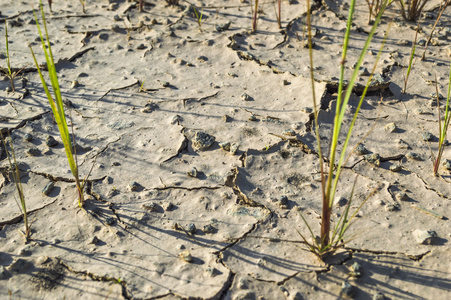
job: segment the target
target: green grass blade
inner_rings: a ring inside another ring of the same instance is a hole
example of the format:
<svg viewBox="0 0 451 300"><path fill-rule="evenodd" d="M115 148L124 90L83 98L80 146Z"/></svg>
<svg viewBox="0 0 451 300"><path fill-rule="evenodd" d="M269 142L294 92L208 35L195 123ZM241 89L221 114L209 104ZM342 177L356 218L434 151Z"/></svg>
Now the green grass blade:
<svg viewBox="0 0 451 300"><path fill-rule="evenodd" d="M336 112L336 116L339 114L338 118L339 122L333 130L334 132L332 143L333 154L331 151L331 169L334 165L336 148L338 144L338 137L341 130L341 125L343 122L346 109L352 92L352 88L357 78L360 66L362 63L370 43L389 0L385 0L380 11L379 12L373 25L363 48L360 55L348 86L346 92L344 99L339 111ZM350 128L348 130L347 137L343 145L339 161L337 167L337 171L334 180L333 187L328 183L326 190L329 196L329 208L332 207L336 189L337 187L342 165L346 155L346 151L352 132L361 104L360 102L358 108L354 114L353 121ZM370 81L368 81L365 87L364 93L361 98L361 103L366 94ZM382 45L385 45L386 34ZM332 182L332 177L327 180ZM380 58L381 48L378 55Z"/></svg>
<svg viewBox="0 0 451 300"><path fill-rule="evenodd" d="M30 45L31 52L47 97L51 107L55 121L57 124L65 150L70 169L75 179L79 197L79 206L82 207L84 201L83 194L83 187L80 182L78 171L78 165L74 155L72 142L68 127L64 109L64 105L58 80L58 77L51 47L42 1L40 0L40 8L45 34L44 35L39 24L38 18L35 9L33 11L42 46L44 52L54 97L51 94L40 69L33 51Z"/></svg>

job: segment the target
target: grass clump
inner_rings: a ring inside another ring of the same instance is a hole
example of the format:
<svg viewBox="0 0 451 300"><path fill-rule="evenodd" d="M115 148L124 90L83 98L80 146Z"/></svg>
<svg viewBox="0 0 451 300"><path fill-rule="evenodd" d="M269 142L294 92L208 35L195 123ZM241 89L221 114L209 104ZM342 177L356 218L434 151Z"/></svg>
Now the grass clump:
<svg viewBox="0 0 451 300"><path fill-rule="evenodd" d="M439 123L439 143L438 152L434 164L433 174L438 177L438 171L443 153L444 149L446 145L446 141L447 131L449 127L451 118L450 107L451 85L451 60L450 62L450 72L448 81L448 85L447 98L444 119L442 124L441 116L440 111L439 95L437 85L437 78L436 81L436 95L438 111L439 120L438 125Z"/></svg>
<svg viewBox="0 0 451 300"><path fill-rule="evenodd" d="M354 114L349 128L346 133L346 139L340 142L341 127L343 123L347 106L352 94L352 89L357 78L360 67L367 52L373 36L380 21L383 13L390 1L391 0L384 0L377 15L363 47L353 73L347 86L346 91L344 91L344 74L352 23L356 0L352 0L350 5L345 36L344 37L340 69L340 75L333 129L331 142L329 152L329 156L327 160L330 164L328 170L326 170L325 159L322 149L319 131L318 112L314 85L315 83L313 71L313 55L311 21L310 5L310 1L308 0L307 5L308 9L307 18L310 64L310 74L312 86L315 127L315 133L317 142L321 176L322 203L321 226L320 236L316 237L313 233L312 229L302 215L300 215L307 226L312 237L312 242L307 241L304 235L299 233L304 241L312 252L321 257L327 253L335 250L346 242L345 235L358 211L365 202L376 190L373 190L360 205L355 212L351 213L350 209L356 181L355 180L350 198L344 212L332 230L331 217L335 194L343 167L347 160L346 156L346 152L355 122L372 78L372 75L369 78ZM376 66L381 54L388 33L388 29L374 65L371 75L375 72ZM341 152L339 155L338 144L342 144Z"/></svg>
<svg viewBox="0 0 451 300"><path fill-rule="evenodd" d="M53 91L53 97L40 69L31 45L29 46L44 89L53 113L54 119L57 124L64 147L70 168L75 181L78 192L78 204L81 208L84 202L83 187L84 189L85 180L81 181L79 178L78 165L76 157L75 149L72 142L65 114L64 106L55 65L52 51L48 34L47 26L43 6L41 0L39 4L45 33L45 38L42 32L35 9L33 11L42 46L45 56L50 80Z"/></svg>
<svg viewBox="0 0 451 300"><path fill-rule="evenodd" d="M407 1L403 0L396 0L400 9L401 14L403 18L407 21L413 21L415 20L420 16L423 9L425 5L430 0L411 0Z"/></svg>
<svg viewBox="0 0 451 300"><path fill-rule="evenodd" d="M24 232L20 232L24 235L26 241L28 241L31 236L31 226L28 220L28 216L25 198L24 192L20 178L20 174L17 162L13 145L10 137L9 140L9 145L10 151L8 151L8 145L2 133L0 133L8 160L10 166L11 172L10 172L13 180L16 187L19 198L19 201L15 200L18 205L19 209L22 214L24 221Z"/></svg>

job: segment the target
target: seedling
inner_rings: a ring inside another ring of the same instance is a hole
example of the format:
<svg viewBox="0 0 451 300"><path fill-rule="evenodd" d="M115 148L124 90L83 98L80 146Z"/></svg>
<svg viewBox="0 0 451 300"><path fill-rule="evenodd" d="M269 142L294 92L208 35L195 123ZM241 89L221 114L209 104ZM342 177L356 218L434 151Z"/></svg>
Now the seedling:
<svg viewBox="0 0 451 300"><path fill-rule="evenodd" d="M380 10L370 31L345 92L343 94L344 73L351 28L355 5L356 0L351 0L343 46L340 68L340 77L336 105L336 109L328 160L330 165L327 172L321 144L319 130L317 102L314 85L312 35L311 22L310 1L307 0L307 19L310 65L310 75L311 79L315 125L315 133L317 142L321 176L322 204L321 227L320 236L317 238L313 233L312 229L302 215L301 216L309 231L312 237L312 242L307 241L304 235L298 232L311 251L322 258L327 252L333 251L351 239L344 240L345 234L357 213L366 200L377 190L373 190L361 204L354 213L350 214L350 209L355 186L356 182L354 182L350 198L344 212L338 221L330 237L331 229L331 215L335 196L342 169L349 156L346 159L346 152L355 122L367 91L372 77L371 75L366 85L354 114L353 119L347 132L345 141L340 143L339 138L347 106L352 94L352 89L357 78L359 69L367 52L370 43L384 11L390 0L384 0ZM379 59L389 30L387 30L371 74L374 74ZM339 143L343 145L337 164L338 148Z"/></svg>
<svg viewBox="0 0 451 300"><path fill-rule="evenodd" d="M381 0L365 0L367 4L369 11L368 23L370 26L372 19L373 16L376 17L382 7L383 1Z"/></svg>
<svg viewBox="0 0 451 300"><path fill-rule="evenodd" d="M406 93L408 79L413 65L413 60L415 56L416 46L418 33L419 29L419 24L416 32L414 41L412 45L411 54L409 60L409 62L407 72L406 74L403 74L404 80L404 87L402 91L402 93Z"/></svg>
<svg viewBox="0 0 451 300"><path fill-rule="evenodd" d="M78 166L75 155L75 152L69 131L65 114L64 106L55 65L47 28L47 26L42 1L39 4L41 12L43 25L45 30L45 39L40 27L36 11L33 9L37 27L41 41L42 46L45 56L50 79L53 91L53 97L44 78L32 48L31 45L29 46L43 86L51 107L53 113L54 119L57 124L65 150L71 172L74 177L78 193L78 204L80 208L83 206L84 200L83 190L86 180L80 181L78 170Z"/></svg>
<svg viewBox="0 0 451 300"><path fill-rule="evenodd" d="M86 0L79 0L80 4L81 2L83 14L86 14L86 7L85 9Z"/></svg>
<svg viewBox="0 0 451 300"><path fill-rule="evenodd" d="M444 120L442 125L441 117L440 113L439 96L437 84L437 78L436 81L436 92L439 121L439 143L438 152L434 163L434 167L433 174L438 177L438 171L443 153L445 145L446 135L447 137L447 131L449 127L451 118L451 114L449 110L451 89L451 60L450 62L450 71L448 85L448 89L446 105L445 112Z"/></svg>
<svg viewBox="0 0 451 300"><path fill-rule="evenodd" d="M19 197L19 202L15 201L18 205L19 209L23 216L24 222L24 233L21 232L24 236L27 242L31 235L30 225L28 221L28 216L25 199L23 188L21 182L19 170L12 141L9 138L9 146L11 153L8 150L7 144L6 140L1 132L0 133L8 160L11 170L11 174L13 178Z"/></svg>
<svg viewBox="0 0 451 300"><path fill-rule="evenodd" d="M402 17L407 21L413 21L417 19L420 16L423 9L425 5L429 0L412 0L408 1L400 0L396 0L400 9Z"/></svg>
<svg viewBox="0 0 451 300"><path fill-rule="evenodd" d="M200 13L198 11L195 6L192 6L193 9L198 23L199 29L202 33L201 25L202 26L203 9L203 7Z"/></svg>
<svg viewBox="0 0 451 300"><path fill-rule="evenodd" d="M7 22L5 22L5 32L6 52L6 60L7 68L0 68L0 72L1 71L9 78L12 91L15 91L14 79L23 70L23 68L19 70L14 72L11 67L10 61L9 44L8 33Z"/></svg>

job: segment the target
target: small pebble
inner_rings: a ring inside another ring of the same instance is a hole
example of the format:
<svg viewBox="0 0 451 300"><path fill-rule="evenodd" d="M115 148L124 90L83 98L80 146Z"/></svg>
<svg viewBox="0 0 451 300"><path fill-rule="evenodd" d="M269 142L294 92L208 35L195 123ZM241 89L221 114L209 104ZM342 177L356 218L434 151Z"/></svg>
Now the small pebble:
<svg viewBox="0 0 451 300"><path fill-rule="evenodd" d="M201 62L205 62L209 60L208 59L206 56L198 56L196 59Z"/></svg>
<svg viewBox="0 0 451 300"><path fill-rule="evenodd" d="M170 83L168 82L162 82L161 85L162 87L167 88L165 87L170 87Z"/></svg>
<svg viewBox="0 0 451 300"><path fill-rule="evenodd" d="M231 117L227 115L223 115L223 117L222 118L225 123L230 122L231 121Z"/></svg>
<svg viewBox="0 0 451 300"><path fill-rule="evenodd" d="M239 146L240 145L236 143L232 143L230 146L230 153L233 155L235 155L238 150Z"/></svg>
<svg viewBox="0 0 451 300"><path fill-rule="evenodd" d="M57 142L53 136L48 136L46 139L46 145L49 147L54 147L58 145L58 140Z"/></svg>
<svg viewBox="0 0 451 300"><path fill-rule="evenodd" d="M158 105L152 102L148 102L150 103L145 104L144 108L141 111L141 112L146 113L150 113L154 111L159 108Z"/></svg>
<svg viewBox="0 0 451 300"><path fill-rule="evenodd" d="M363 269L362 265L358 262L354 262L350 268L351 270L350 275L354 277L360 277L362 273Z"/></svg>
<svg viewBox="0 0 451 300"><path fill-rule="evenodd" d="M433 135L429 132L427 131L423 133L422 136L423 140L426 141L431 141L433 139Z"/></svg>
<svg viewBox="0 0 451 300"><path fill-rule="evenodd" d="M113 225L115 221L116 220L112 217L108 217L105 219L105 223L108 225Z"/></svg>
<svg viewBox="0 0 451 300"><path fill-rule="evenodd" d="M434 99L438 98L437 97L437 93L436 92L432 92L429 96ZM439 93L438 96L439 100L443 99L444 98L442 94Z"/></svg>
<svg viewBox="0 0 451 300"><path fill-rule="evenodd" d="M415 238L419 244L432 245L436 244L437 240L438 240L438 236L436 232L431 230L422 230L418 229L412 232Z"/></svg>
<svg viewBox="0 0 451 300"><path fill-rule="evenodd" d="M409 41L404 39L402 39L398 41L397 44L398 45L403 46L407 46L409 45Z"/></svg>
<svg viewBox="0 0 451 300"><path fill-rule="evenodd" d="M191 223L189 225L188 223L187 230L188 232L193 235L193 233L194 235L197 229L195 225L196 224Z"/></svg>
<svg viewBox="0 0 451 300"><path fill-rule="evenodd" d="M251 115L248 119L249 121L253 121L253 122L257 121L257 117L255 115Z"/></svg>
<svg viewBox="0 0 451 300"><path fill-rule="evenodd" d="M218 270L216 268L208 266L205 270L205 272L209 274L211 278L212 277L216 277L214 276L218 275Z"/></svg>
<svg viewBox="0 0 451 300"><path fill-rule="evenodd" d="M113 17L114 21L120 21L123 19L117 14L116 13Z"/></svg>
<svg viewBox="0 0 451 300"><path fill-rule="evenodd" d="M282 85L285 86L290 84L290 82L289 81L284 79L282 82Z"/></svg>
<svg viewBox="0 0 451 300"><path fill-rule="evenodd" d="M26 133L24 136L24 140L30 142L33 138L31 134L30 133Z"/></svg>
<svg viewBox="0 0 451 300"><path fill-rule="evenodd" d="M402 170L402 165L400 164L394 164L389 166L389 170L393 172L397 172Z"/></svg>
<svg viewBox="0 0 451 300"><path fill-rule="evenodd" d="M313 108L309 107L304 107L300 109L300 111L308 114L313 113Z"/></svg>
<svg viewBox="0 0 451 300"><path fill-rule="evenodd" d="M363 144L359 144L356 148L355 152L357 153L355 154L361 155L365 155L371 152L367 150Z"/></svg>
<svg viewBox="0 0 451 300"><path fill-rule="evenodd" d="M94 244L94 245L98 243L99 241L98 237L97 236L93 236L91 240L90 239L89 244Z"/></svg>
<svg viewBox="0 0 451 300"><path fill-rule="evenodd" d="M193 140L193 147L195 147L197 149L202 151L208 149L215 141L215 137L208 134L204 132L200 131L196 132L196 135Z"/></svg>
<svg viewBox="0 0 451 300"><path fill-rule="evenodd" d="M240 278L238 282L237 287L240 289L247 289L248 287L244 278Z"/></svg>
<svg viewBox="0 0 451 300"><path fill-rule="evenodd" d="M386 131L391 133L396 131L397 127L395 123L391 123L387 124L384 128Z"/></svg>
<svg viewBox="0 0 451 300"><path fill-rule="evenodd" d="M336 206L342 207L346 205L348 202L348 200L344 197L340 197L338 201L336 201Z"/></svg>
<svg viewBox="0 0 451 300"><path fill-rule="evenodd" d="M9 86L4 90L8 93L11 93L13 90L11 86Z"/></svg>
<svg viewBox="0 0 451 300"><path fill-rule="evenodd" d="M9 271L2 265L0 265L0 280L2 280L8 278L10 275Z"/></svg>
<svg viewBox="0 0 451 300"><path fill-rule="evenodd" d="M349 297L351 297L354 293L354 288L348 281L344 281L342 284L341 288L341 292L345 295Z"/></svg>
<svg viewBox="0 0 451 300"><path fill-rule="evenodd" d="M143 203L142 208L150 212L157 212L158 210L158 205L155 203L152 202L148 204L144 204Z"/></svg>
<svg viewBox="0 0 451 300"><path fill-rule="evenodd" d="M226 141L227 142L221 142L218 144L220 147L222 149L226 151L230 151L230 149L231 143Z"/></svg>
<svg viewBox="0 0 451 300"><path fill-rule="evenodd" d="M414 160L421 161L422 159L420 155L414 152L408 152L406 155L407 158L410 159Z"/></svg>
<svg viewBox="0 0 451 300"><path fill-rule="evenodd" d="M404 141L401 139L399 139L398 144L398 148L403 149L410 149L410 148L409 144Z"/></svg>
<svg viewBox="0 0 451 300"><path fill-rule="evenodd" d="M376 153L372 153L374 154L368 154L364 156L364 159L368 162L377 166L380 166L380 155Z"/></svg>
<svg viewBox="0 0 451 300"><path fill-rule="evenodd" d="M140 43L141 44L138 44L136 48L139 50L142 50L147 48L144 44Z"/></svg>
<svg viewBox="0 0 451 300"><path fill-rule="evenodd" d="M98 34L100 35L98 36L100 40L104 40L104 41L108 40L109 36L107 33L100 33L102 34ZM112 28L113 31L117 31L119 28L119 26L117 25L113 25Z"/></svg>
<svg viewBox="0 0 451 300"><path fill-rule="evenodd" d="M359 74L359 76L366 76L370 75L370 73L366 67L360 67Z"/></svg>
<svg viewBox="0 0 451 300"><path fill-rule="evenodd" d="M71 88L75 88L79 86L79 84L78 80L73 80L71 83Z"/></svg>
<svg viewBox="0 0 451 300"><path fill-rule="evenodd" d="M385 298L384 294L380 293L382 292L377 292L377 293L373 295L372 300L384 300Z"/></svg>
<svg viewBox="0 0 451 300"><path fill-rule="evenodd" d="M143 187L138 183L135 181L133 181L129 183L128 187L130 191L137 191L141 188Z"/></svg>
<svg viewBox="0 0 451 300"><path fill-rule="evenodd" d="M445 160L442 164L445 169L451 171L451 160L447 159L445 159Z"/></svg>
<svg viewBox="0 0 451 300"><path fill-rule="evenodd" d="M401 201L405 201L409 199L408 195L404 192L397 192L395 196L396 200Z"/></svg>
<svg viewBox="0 0 451 300"><path fill-rule="evenodd" d="M197 178L198 176L198 170L194 167L190 170L192 171L187 172L187 175L190 177Z"/></svg>
<svg viewBox="0 0 451 300"><path fill-rule="evenodd" d="M246 93L244 93L239 97L244 101L251 101L252 98Z"/></svg>
<svg viewBox="0 0 451 300"><path fill-rule="evenodd" d="M167 202L163 204L163 209L166 211L172 211L175 207L173 203L171 202Z"/></svg>
<svg viewBox="0 0 451 300"><path fill-rule="evenodd" d="M288 197L286 195L282 195L279 199L279 204L282 205L287 205L288 203Z"/></svg>
<svg viewBox="0 0 451 300"><path fill-rule="evenodd" d="M34 157L37 156L41 155L41 153L39 149L34 147L30 148L26 151L26 153L29 157L30 156Z"/></svg>
<svg viewBox="0 0 451 300"><path fill-rule="evenodd" d="M297 135L296 134L294 130L292 129L285 129L282 133L282 135L293 136Z"/></svg>
<svg viewBox="0 0 451 300"><path fill-rule="evenodd" d="M186 251L179 253L179 257L184 261L190 263L192 263L194 260L191 254L187 249Z"/></svg>
<svg viewBox="0 0 451 300"><path fill-rule="evenodd" d="M207 234L213 234L216 230L212 225L208 224L203 227L203 232Z"/></svg>
<svg viewBox="0 0 451 300"><path fill-rule="evenodd" d="M47 196L50 194L54 187L54 183L52 182L50 182L43 188L42 193Z"/></svg>
<svg viewBox="0 0 451 300"><path fill-rule="evenodd" d="M389 211L397 211L399 209L399 205L397 203L395 204L387 204L385 207L386 210Z"/></svg>

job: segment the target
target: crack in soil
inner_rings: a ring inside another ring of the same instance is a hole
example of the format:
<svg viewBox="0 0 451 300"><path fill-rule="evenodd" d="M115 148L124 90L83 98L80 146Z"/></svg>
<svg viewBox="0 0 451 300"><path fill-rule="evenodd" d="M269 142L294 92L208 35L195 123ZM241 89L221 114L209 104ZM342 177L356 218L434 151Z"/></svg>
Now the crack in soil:
<svg viewBox="0 0 451 300"><path fill-rule="evenodd" d="M391 251L379 250L359 249L357 248L347 247L345 246L344 249L351 251L351 253L357 252L358 253L368 253L378 255L384 254L385 255L403 255L408 258L414 261L421 261L427 254L431 253L431 250L427 250L426 252L415 255L411 254L408 254L404 252Z"/></svg>
<svg viewBox="0 0 451 300"><path fill-rule="evenodd" d="M71 273L78 275L83 275L90 278L90 279L94 281L105 282L110 282L121 285L122 291L122 296L126 299L133 299L130 292L127 291L127 283L119 278L117 278L106 276L97 275L93 273L86 271L79 271L75 270L66 263L61 259L57 257L58 263Z"/></svg>
<svg viewBox="0 0 451 300"><path fill-rule="evenodd" d="M162 163L165 163L170 161L178 156L184 151L188 148L189 139L188 138L185 132L186 128L185 126L178 124L183 127L182 128L180 132L184 137L183 141L182 141L180 146L176 153L170 157L162 161ZM176 122L180 123L179 121Z"/></svg>
<svg viewBox="0 0 451 300"><path fill-rule="evenodd" d="M0 230L6 225L13 225L21 222L23 218L23 214L9 220L1 221L0 222ZM31 214L39 211L55 203L58 199L55 199L55 200L39 208L38 208L31 210L27 210L27 214L29 218Z"/></svg>
<svg viewBox="0 0 451 300"><path fill-rule="evenodd" d="M13 130L15 130L19 129L23 127L29 122L42 119L43 116L51 112L49 111L47 111L37 115L23 120L17 125L13 128L8 129L7 127L1 129L1 133L5 136L9 135Z"/></svg>

